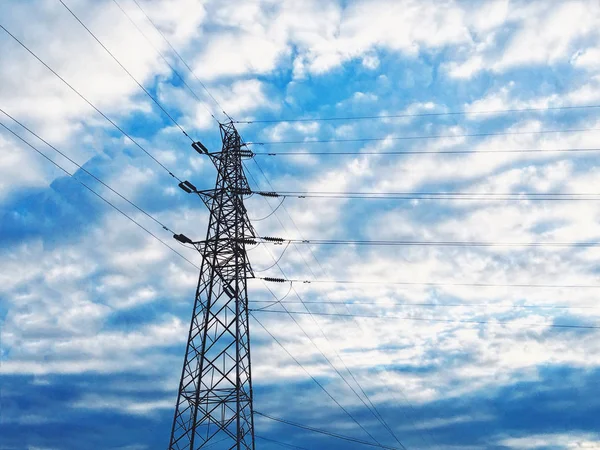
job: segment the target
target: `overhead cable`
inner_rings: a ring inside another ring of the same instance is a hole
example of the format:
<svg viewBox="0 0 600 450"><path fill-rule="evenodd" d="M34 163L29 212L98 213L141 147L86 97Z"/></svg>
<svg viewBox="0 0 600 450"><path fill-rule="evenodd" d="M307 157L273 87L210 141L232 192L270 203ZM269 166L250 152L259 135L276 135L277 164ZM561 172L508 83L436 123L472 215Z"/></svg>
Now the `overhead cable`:
<svg viewBox="0 0 600 450"><path fill-rule="evenodd" d="M258 273L265 272L271 269L277 265L279 264L290 244L289 241L278 258L273 262L273 264L263 269L257 269L259 270L253 269L253 273Z"/></svg>
<svg viewBox="0 0 600 450"><path fill-rule="evenodd" d="M117 6L130 22L144 38L148 43L168 66L171 70L177 77L192 95L207 111L214 120L218 123L219 122L210 110L199 97L193 89L189 85L184 78L170 62L166 58L160 50L155 46L144 32L140 28L131 17L121 6L117 0L113 0L116 6Z"/></svg>
<svg viewBox="0 0 600 450"><path fill-rule="evenodd" d="M293 287L293 283L289 283L289 288L287 292L281 299L277 299L277 298L272 290L265 284L265 286L270 293L272 294L276 301L272 301L268 302L269 304L263 307L256 309L258 310L267 309L278 304L282 304L282 303L289 295L292 291ZM298 302L293 302L296 303L302 303L302 301ZM285 310L285 305L284 308Z"/></svg>
<svg viewBox="0 0 600 450"><path fill-rule="evenodd" d="M353 314L328 313L316 312L312 311L309 313L302 311L289 311L290 314L306 315L309 314L323 316L346 317L363 318L384 319L412 321L429 322L454 323L485 324L486 325L499 325L527 327L544 327L553 328L576 329L600 329L600 325L582 325L560 324L526 323L516 322L490 321L459 319L444 319L401 316L379 315ZM254 312L271 313L284 313L284 311L272 310L265 309L260 311L253 309Z"/></svg>
<svg viewBox="0 0 600 450"><path fill-rule="evenodd" d="M492 133L449 134L413 136L395 136L359 138L341 138L323 139L307 140L273 141L266 141L248 142L247 145L258 145L262 146L271 145L287 145L332 143L364 142L387 141L412 140L419 140L445 138L482 137L513 135L525 135L529 134L533 135L546 134L566 133L595 132L600 131L600 128L582 128L578 129L547 130L527 131L511 131Z"/></svg>
<svg viewBox="0 0 600 450"><path fill-rule="evenodd" d="M157 159L132 137L111 119L91 102L53 69L40 58L21 41L0 24L0 28L6 33L39 62L43 65L60 80L72 91L76 94L120 132L129 140L174 178L180 182L183 181L162 163Z"/></svg>
<svg viewBox="0 0 600 450"><path fill-rule="evenodd" d="M270 438L255 434L256 438L270 442L282 447L295 449L304 450L309 450L308 448L295 445L287 443Z"/></svg>
<svg viewBox="0 0 600 450"><path fill-rule="evenodd" d="M322 198L331 199L354 199L377 200L441 200L464 201L585 201L600 201L600 194L566 193L532 193L528 192L518 193L479 193L475 192L471 193L453 192L328 192L306 191L279 191L270 193L255 192L256 194L264 196L269 193L268 196L281 198L314 199Z"/></svg>
<svg viewBox="0 0 600 450"><path fill-rule="evenodd" d="M297 244L334 245L384 246L437 246L460 247L531 247L544 248L542 247L587 248L596 247L600 246L600 242L593 241L585 242L503 242L469 241L425 241L391 240L345 240L323 239L287 239L271 237L260 237L259 240L266 243L281 244L288 242Z"/></svg>
<svg viewBox="0 0 600 450"><path fill-rule="evenodd" d="M586 153L599 152L600 148L565 148L555 149L539 148L537 149L493 149L471 150L463 150L459 149L453 150L412 150L390 151L297 151L275 152L252 152L256 156L286 156L309 155L336 156L342 155L351 156L376 155L383 156L420 155L427 155L431 154L435 155L452 154L484 154L539 153Z"/></svg>
<svg viewBox="0 0 600 450"><path fill-rule="evenodd" d="M80 184L97 197L103 201L136 225L162 244L168 248L190 264L199 270L201 269L186 257L174 249L161 239L138 222L126 213L104 197L72 174L60 165L54 161L34 146L5 125L0 122L0 126L1 126L43 157Z"/></svg>
<svg viewBox="0 0 600 450"><path fill-rule="evenodd" d="M0 108L0 112L4 114L45 144L59 154L76 166L81 170L93 178L98 182L142 213L159 225L166 231L174 234L176 233L157 219L115 190L75 161L67 155L45 140L29 128L9 114Z"/></svg>
<svg viewBox="0 0 600 450"><path fill-rule="evenodd" d="M59 0L60 2L67 10L93 38L111 57L127 74L161 110L180 130L190 141L194 142L194 141L176 120L162 105L130 72L114 55L96 36L81 20L64 2L63 0Z"/></svg>
<svg viewBox="0 0 600 450"><path fill-rule="evenodd" d="M335 366L329 358L306 331L291 313L289 316L305 336L323 357L328 364L342 380L361 402L398 442L404 448L389 426L381 416L378 416L375 406L371 403L373 409L369 407L339 370ZM288 292L282 299L278 299L272 290L265 284L265 286L276 301L265 307L266 308L279 304L286 310L282 302L289 294L293 290L300 303L304 302L292 285L290 282L290 288ZM336 355L344 365L346 369L350 374L354 381L359 387L369 402L369 398L344 362L340 355L332 346ZM329 339L318 322L313 318L315 324L329 344L331 344ZM378 443L377 439L358 422L356 422L365 433L373 440ZM285 275L282 269L276 261L277 268ZM304 306L307 312L310 313L309 307ZM262 310L261 308L256 311Z"/></svg>
<svg viewBox="0 0 600 450"><path fill-rule="evenodd" d="M338 304L353 306L362 306L364 305L382 307L400 307L453 308L465 308L478 307L508 309L600 309L600 305L557 305L551 304L547 305L541 304L511 304L487 302L488 303L418 303L414 302L364 301L357 300L347 301L338 301L334 302L321 300L304 301L305 304L310 304L327 305L332 306ZM249 300L250 303L260 304L265 303L274 304L269 300ZM296 304L300 302L293 300L286 300L284 304Z"/></svg>
<svg viewBox="0 0 600 450"><path fill-rule="evenodd" d="M357 420L344 406L340 404L318 380L301 364L299 360L292 355L289 351L260 321L251 311L250 314L261 327L296 363L312 380L341 410L345 412L345 414L363 430L367 435L372 436ZM379 447L382 445L378 444L370 444Z"/></svg>
<svg viewBox="0 0 600 450"><path fill-rule="evenodd" d="M482 196L486 197L493 196L600 196L600 193L586 193L534 192L504 192L500 193L488 192L415 192L408 191L404 192L386 192L374 191L370 192L366 191L283 191L277 191L276 195L287 195L291 194L296 195L370 195L377 196L400 195L419 195L452 196ZM264 195L264 193L256 192L258 194Z"/></svg>
<svg viewBox="0 0 600 450"><path fill-rule="evenodd" d="M196 80L200 84L207 94L215 103L222 111L225 116L229 117L227 113L223 109L218 101L211 93L206 86L195 73L189 65L183 58L170 42L161 30L149 16L142 7L137 0L133 0L136 5L156 31L159 33L162 38L167 44Z"/></svg>
<svg viewBox="0 0 600 450"><path fill-rule="evenodd" d="M265 220L275 214L276 214L277 210L282 206L285 200L285 197L283 197L279 204L278 204L276 208L272 209L272 210L270 213L263 217L258 219L251 219L250 218L251 222L256 222Z"/></svg>
<svg viewBox="0 0 600 450"><path fill-rule="evenodd" d="M272 416L255 410L254 413L265 418L282 423L309 431L326 435L332 437L364 445L369 446L391 450L396 450L398 448L381 445L376 444L351 437L342 435L335 433L301 424Z"/></svg>
<svg viewBox="0 0 600 450"><path fill-rule="evenodd" d="M261 279L268 282L289 282L303 284L337 284L360 285L371 285L392 286L396 285L403 286L417 286L440 287L500 287L523 288L554 288L577 289L587 289L585 288L595 289L600 288L600 284L596 285L574 284L540 284L520 283L512 284L490 283L462 282L443 282L385 281L349 280L319 280L297 279L281 279L270 277L258 277L255 279Z"/></svg>
<svg viewBox="0 0 600 450"><path fill-rule="evenodd" d="M436 112L410 113L400 113L392 114L386 113L374 115L325 117L303 118L258 119L254 120L243 120L235 121L234 123L244 124L267 123L280 123L287 122L291 123L300 122L316 122L339 121L370 120L381 120L397 118L431 117L465 115L481 115L494 114L555 111L562 110L593 109L600 108L600 105L569 105L567 106L544 107L534 108L517 108L493 110L487 110Z"/></svg>
<svg viewBox="0 0 600 450"><path fill-rule="evenodd" d="M356 379L336 349L332 346L331 342L316 319L312 318L315 324L323 336L331 346L337 356L367 399L373 409L370 408L331 361L323 351L310 336L298 321L294 317L290 315L290 317L311 343L320 353L330 366L338 375L342 380L352 391L363 404L388 431L403 449L404 448L402 444L384 419L379 413L375 405L373 405L368 396ZM266 289L268 290L275 300L269 307L279 303L284 299L293 291L301 304L303 300L295 289L290 281L290 290L282 299L278 299L271 289L265 284ZM286 276L277 259L267 250L268 253L283 276ZM378 443L377 439L373 436L357 421L356 422L363 431L376 442ZM250 171L249 173L254 182L257 183ZM310 312L307 306L305 306L306 311ZM285 228L282 222L279 221L281 225ZM254 230L255 234L259 234ZM294 246L298 252L297 247Z"/></svg>
<svg viewBox="0 0 600 450"><path fill-rule="evenodd" d="M405 447L381 414L376 406L362 387L340 354L335 348L316 319L311 317L323 336L327 341L346 370L356 384L371 406L365 405L390 434L401 447ZM316 275L300 250L294 243L294 247L300 256L305 265L316 279ZM269 186L274 189L268 177L256 159L252 159L260 171ZM293 218L284 206L283 209L302 238L302 233ZM356 392L345 379L330 362L331 367L339 374L342 379L351 389L364 404L364 402ZM312 256L320 268L324 269L317 257L310 247L308 247ZM287 231L286 227L276 214L276 209L273 213L283 229ZM274 192L264 192L260 194L264 197L276 196ZM294 293L298 299L302 304L303 300L294 288ZM290 316L299 327L304 331L299 323L291 316ZM249 171L250 176L258 186L258 183ZM354 321L358 328L362 331L361 325ZM276 263L282 274L285 275L278 263ZM303 305L307 312L311 312L308 307ZM412 406L405 396L406 401L412 409ZM329 362L328 358L321 352L327 361ZM293 282L289 284L293 289ZM265 197L265 202L270 206ZM281 202L278 207L284 205ZM274 294L269 290L276 299ZM404 394L400 388L400 392Z"/></svg>

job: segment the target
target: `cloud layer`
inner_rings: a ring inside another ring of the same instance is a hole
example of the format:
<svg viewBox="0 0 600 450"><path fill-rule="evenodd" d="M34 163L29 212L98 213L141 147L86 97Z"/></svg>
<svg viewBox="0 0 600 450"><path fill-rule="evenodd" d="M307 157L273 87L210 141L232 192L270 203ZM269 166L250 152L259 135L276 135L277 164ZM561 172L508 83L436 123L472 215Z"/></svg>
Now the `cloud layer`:
<svg viewBox="0 0 600 450"><path fill-rule="evenodd" d="M298 239L379 239L419 241L599 242L597 152L548 151L597 148L600 125L596 107L600 96L599 33L600 7L593 1L337 1L140 1L148 19L133 1L70 0L68 6L187 133L216 150L220 145L216 119L260 120L303 117L303 122L239 124L243 138L259 153L245 168L252 187L261 190L403 193L454 192L486 194L470 200L289 198L271 215L279 200L255 196L246 202L259 234ZM87 441L95 448L150 449L168 439L197 272L200 255L177 244L160 224L199 240L205 233L207 212L202 204L179 189L169 171L201 188L211 188L215 175L210 163L192 150L186 137L60 3L40 0L0 5L0 23L60 76L62 81L0 29L0 107L155 218L156 223L0 113L1 122L109 200L163 243L98 199L3 128L0 134L0 291L2 404L0 448L72 449ZM255 270L270 268L261 275L313 281L276 285L249 280L252 308L259 308L285 295L284 305L253 314L305 368L301 368L255 321L251 325L256 410L361 439L370 439L306 376L308 371L381 442L392 446L395 441L363 404L371 401L407 448L497 449L518 448L545 449L596 448L600 443L596 389L600 376L600 349L595 328L561 328L556 325L599 326L597 247L404 247L326 246L312 245L259 246L248 253ZM355 448L339 442L256 417L256 434L308 448ZM400 119L319 121L314 118L404 114ZM137 146L67 86L66 81L135 140ZM382 141L314 143L310 140L378 138ZM586 194L583 200L560 199L555 193ZM326 280L366 281L370 284L335 284ZM374 152L414 152L394 157ZM276 448L275 444L261 440L261 448ZM508 201L493 196L521 195ZM418 115L460 111L467 114Z"/></svg>

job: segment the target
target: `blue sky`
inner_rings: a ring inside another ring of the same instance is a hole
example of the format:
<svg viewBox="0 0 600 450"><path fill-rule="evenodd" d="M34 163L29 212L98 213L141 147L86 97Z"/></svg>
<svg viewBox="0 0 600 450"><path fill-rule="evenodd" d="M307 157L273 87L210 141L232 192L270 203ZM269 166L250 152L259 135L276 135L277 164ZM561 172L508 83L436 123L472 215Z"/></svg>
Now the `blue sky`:
<svg viewBox="0 0 600 450"><path fill-rule="evenodd" d="M190 135L216 151L221 141L213 116L223 120L223 109L237 121L566 107L600 104L600 4L596 1L341 0L143 1L139 3L193 70L192 76L131 0L117 0L151 42L151 46L113 1L69 0L67 4ZM0 449L41 450L82 448L143 450L167 447L198 270L98 199L2 128L0 132L0 390ZM322 351L343 374L345 364L407 449L563 449L600 447L600 342L597 329L554 329L551 324L600 325L597 289L460 286L345 285L314 283L294 285L302 300L356 303L310 306L314 312L391 316L386 319L296 316L299 326L285 314L255 313L259 319L318 381L384 445L396 443L323 358ZM600 193L597 152L489 153L493 150L599 148L599 108L416 117L379 120L239 124L245 141L274 143L253 148L258 152L350 151L358 155L257 156L246 164L251 187L271 191L262 169L275 190L355 192ZM427 241L598 242L599 201L497 201L487 197L474 201L426 200L287 199L277 213L254 224L261 235L314 239L381 239ZM181 191L174 179L0 29L0 106L87 170L177 232L198 239L205 234L207 213L202 203ZM299 279L504 284L600 285L597 248L299 246L289 246L279 263L287 276ZM172 171L203 189L214 184L214 167L191 148L188 140L56 0L29 0L0 4L0 23ZM251 323L255 409L264 413L365 440L370 439L312 381L255 321ZM198 265L200 256L178 245L166 231L0 113L0 121ZM257 435L310 449L365 448L256 417ZM268 268L284 248L260 246L249 253L254 269ZM265 218L279 201L255 196L247 201L250 218ZM361 152L475 150L487 153L384 156ZM273 298L260 280L250 280L250 299L261 301ZM386 137L374 142L275 144L279 142ZM290 287L284 284L268 286L282 298ZM179 72L202 102L187 90L168 64ZM258 449L282 448L269 441L257 440ZM447 137L407 140L394 138L436 135ZM593 130L543 134L541 130ZM535 305L547 308L513 308L506 305ZM302 311L302 305L289 303L289 310ZM207 95L202 82L223 108ZM263 274L282 276L275 268ZM152 46L166 55L167 65Z"/></svg>

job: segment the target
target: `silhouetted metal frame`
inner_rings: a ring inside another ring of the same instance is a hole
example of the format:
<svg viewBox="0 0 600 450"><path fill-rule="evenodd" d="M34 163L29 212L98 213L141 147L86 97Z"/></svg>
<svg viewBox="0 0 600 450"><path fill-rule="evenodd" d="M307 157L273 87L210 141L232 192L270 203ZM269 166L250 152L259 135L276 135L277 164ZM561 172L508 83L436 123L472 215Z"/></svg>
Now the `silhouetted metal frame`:
<svg viewBox="0 0 600 450"><path fill-rule="evenodd" d="M219 125L223 144L221 152L207 153L217 169L217 178L214 190L196 192L210 210L209 224L205 240L193 244L202 253L202 264L196 292L169 446L169 450L195 450L209 445L213 448L242 449L254 449L253 397L251 371L248 300L246 279L253 276L245 249L246 239L255 238L242 197L250 190L243 170L242 157L249 156L248 151L242 149L241 140L233 123Z"/></svg>

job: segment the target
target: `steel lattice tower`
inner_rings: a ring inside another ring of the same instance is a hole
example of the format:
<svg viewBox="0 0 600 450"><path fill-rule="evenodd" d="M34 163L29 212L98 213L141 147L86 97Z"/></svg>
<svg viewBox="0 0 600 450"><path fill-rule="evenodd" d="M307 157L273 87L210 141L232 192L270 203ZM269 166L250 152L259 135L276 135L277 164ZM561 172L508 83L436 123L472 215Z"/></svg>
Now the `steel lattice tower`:
<svg viewBox="0 0 600 450"><path fill-rule="evenodd" d="M254 438L248 300L246 279L253 274L244 247L254 236L242 198L250 192L242 164L242 158L252 156L251 152L243 148L239 134L232 123L219 125L223 144L221 152L211 153L199 142L193 144L194 148L211 159L217 169L217 178L214 190L200 191L187 181L179 185L184 191L198 194L210 210L208 229L205 241L194 242L182 235L175 235L176 239L195 246L202 255L202 263L195 299L170 441L169 450L194 450L208 446L215 449L254 449Z"/></svg>

